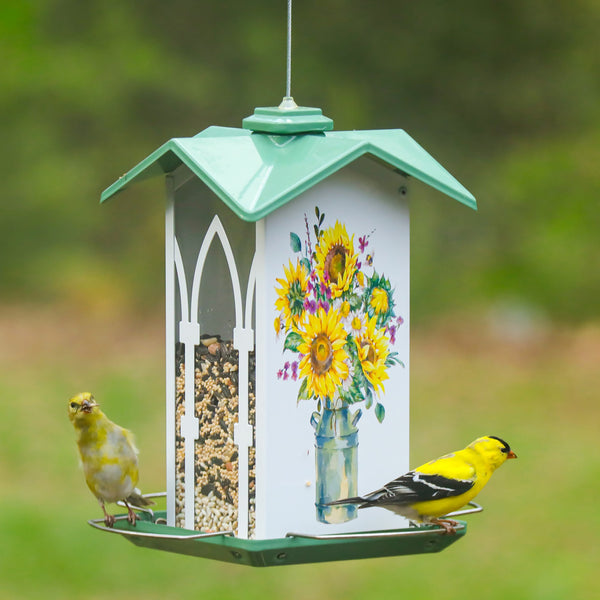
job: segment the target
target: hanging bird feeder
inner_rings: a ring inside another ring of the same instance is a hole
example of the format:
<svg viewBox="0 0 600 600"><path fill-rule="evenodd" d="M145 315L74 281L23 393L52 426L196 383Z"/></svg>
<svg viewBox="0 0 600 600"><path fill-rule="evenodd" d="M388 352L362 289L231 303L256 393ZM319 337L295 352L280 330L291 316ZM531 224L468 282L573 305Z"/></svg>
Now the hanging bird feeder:
<svg viewBox="0 0 600 600"><path fill-rule="evenodd" d="M443 549L466 533L464 521L453 536L434 526L411 528L406 520L385 510L358 511L354 505L328 506L329 502L376 488L409 468L409 196L415 179L474 209L475 198L403 130L333 131L333 121L316 108L298 107L289 94L289 27L287 95L279 107L258 108L238 128L210 127L193 137L169 140L102 193L103 202L140 180L159 174L166 177L166 511L144 513L135 527L120 519L112 530L92 520L95 527L121 534L140 546L258 566L431 552Z"/></svg>

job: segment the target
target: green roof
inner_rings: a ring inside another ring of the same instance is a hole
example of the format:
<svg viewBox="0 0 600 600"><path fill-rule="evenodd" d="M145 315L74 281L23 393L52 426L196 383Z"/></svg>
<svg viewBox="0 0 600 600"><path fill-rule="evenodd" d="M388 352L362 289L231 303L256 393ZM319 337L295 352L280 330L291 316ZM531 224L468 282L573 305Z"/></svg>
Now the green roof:
<svg viewBox="0 0 600 600"><path fill-rule="evenodd" d="M211 189L241 218L248 221L257 221L363 155L371 155L403 173L418 179L460 202L476 210L476 200L467 190L403 130L339 131L327 131L281 135L235 128L213 126L190 138L173 138L120 178L102 193L102 202L134 183L155 175L166 174L184 164Z"/></svg>

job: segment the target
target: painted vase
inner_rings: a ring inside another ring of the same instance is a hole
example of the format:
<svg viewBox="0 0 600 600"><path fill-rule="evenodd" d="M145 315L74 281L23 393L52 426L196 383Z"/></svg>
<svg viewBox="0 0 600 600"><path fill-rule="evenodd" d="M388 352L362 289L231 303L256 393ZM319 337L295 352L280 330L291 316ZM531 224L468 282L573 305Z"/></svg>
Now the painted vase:
<svg viewBox="0 0 600 600"><path fill-rule="evenodd" d="M326 506L326 503L343 498L357 495L358 452L358 429L356 425L362 413L360 409L352 414L345 402L336 407L327 401L322 413L312 412L311 423L315 430L316 504L316 517L319 522L332 524L345 522L357 518L357 507L353 505Z"/></svg>

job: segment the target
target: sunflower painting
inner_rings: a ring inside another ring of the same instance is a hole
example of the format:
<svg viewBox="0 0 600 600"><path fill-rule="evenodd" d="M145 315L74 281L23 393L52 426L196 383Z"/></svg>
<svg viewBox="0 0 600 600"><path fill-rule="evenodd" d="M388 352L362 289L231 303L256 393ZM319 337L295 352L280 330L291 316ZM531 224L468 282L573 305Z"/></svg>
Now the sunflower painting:
<svg viewBox="0 0 600 600"><path fill-rule="evenodd" d="M395 314L394 291L390 281L374 269L368 234L355 239L355 235L349 235L345 226L338 221L331 227L323 228L325 214L315 207L316 222L311 229L305 214L305 240L303 245L298 234L290 233L291 247L296 257L283 267L284 277L277 279L275 308L278 312L274 322L276 334L284 339L284 352L291 352L296 359L286 361L277 374L280 379L300 380L298 400L316 399L318 412L326 404L353 404L364 401L368 410L373 405L379 422L383 420L385 411L378 399L384 388L384 381L388 378L387 369L402 362L391 348L394 344L397 329L404 320Z"/></svg>
<svg viewBox="0 0 600 600"><path fill-rule="evenodd" d="M277 289L277 295L276 308L281 312L275 323L276 330L280 329L283 321L283 326L287 329L295 330L304 312L304 301L307 289L307 277L304 269L297 260L295 265L290 260L288 268L284 266L284 271L285 277L277 280L281 287Z"/></svg>
<svg viewBox="0 0 600 600"><path fill-rule="evenodd" d="M315 207L316 222L310 224L305 213L303 242L296 232L290 232L290 244L294 256L283 269L283 277L276 279L275 332L283 342L284 362L277 374L278 378L298 384L298 401L311 400L316 404L311 421L315 429L317 472L317 520L328 523L339 523L355 517L353 507L328 507L327 502L355 493L356 483L357 422L362 411L349 412L353 404L372 410L380 423L385 419L385 410L382 400L389 369L395 365L404 365L392 349L396 340L396 332L404 320L395 313L394 289L389 279L375 269L373 249L369 246L372 233L359 236L349 233L345 225L337 221L331 226L325 226L325 214ZM332 448L340 448L341 455L336 459Z"/></svg>
<svg viewBox="0 0 600 600"><path fill-rule="evenodd" d="M302 357L299 364L299 374L308 395L321 398L333 398L337 389L348 376L349 370L347 363L348 356L345 350L347 335L339 316L338 311L332 309L327 312L321 306L315 315L307 314L301 335L302 340L298 347L298 352Z"/></svg>

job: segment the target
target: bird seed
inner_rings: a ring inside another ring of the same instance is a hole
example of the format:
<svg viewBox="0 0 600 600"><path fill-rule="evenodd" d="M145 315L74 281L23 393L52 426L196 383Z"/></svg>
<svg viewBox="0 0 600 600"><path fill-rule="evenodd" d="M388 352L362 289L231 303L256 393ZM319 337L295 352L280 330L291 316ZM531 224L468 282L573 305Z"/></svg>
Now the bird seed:
<svg viewBox="0 0 600 600"><path fill-rule="evenodd" d="M195 470L194 529L205 532L237 530L238 522L239 448L234 443L234 425L238 420L238 384L239 352L234 349L231 341L222 341L218 335L202 336L201 342L195 349L195 415L199 421L199 431L195 446ZM184 527L185 489L185 443L180 431L181 419L185 412L185 361L184 344L177 343L176 351L176 526ZM249 498L248 507L249 537L253 537L255 525L255 449L254 445L249 448ZM255 352L249 352L248 412L250 426L255 427Z"/></svg>

